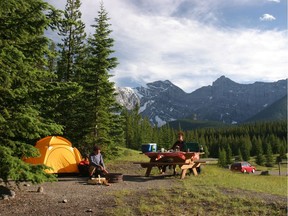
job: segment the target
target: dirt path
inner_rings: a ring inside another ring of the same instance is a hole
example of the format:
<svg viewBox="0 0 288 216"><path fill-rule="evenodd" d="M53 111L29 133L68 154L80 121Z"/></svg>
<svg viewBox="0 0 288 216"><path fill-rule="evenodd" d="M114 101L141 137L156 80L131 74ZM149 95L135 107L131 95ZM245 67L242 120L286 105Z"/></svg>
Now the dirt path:
<svg viewBox="0 0 288 216"><path fill-rule="evenodd" d="M140 194L145 193L146 189L161 188L169 188L179 184L179 177L169 176L143 177L144 170L138 167L140 165L131 165L131 163L121 164L121 167L110 167L110 172L120 172L126 170L123 174L123 182L113 183L109 186L95 185L91 185L87 184L88 177L64 177L58 178L58 182L49 183L45 183L38 185L30 185L26 183L21 183L20 190L15 187L14 188L16 195L14 199L6 200L0 200L0 216L13 215L104 215L105 208L111 208L116 205L115 201L115 196L117 196L117 192L130 191L136 191ZM40 186L43 192L37 192Z"/></svg>
<svg viewBox="0 0 288 216"><path fill-rule="evenodd" d="M122 163L119 165L109 165L109 171L115 173L123 173L123 182L113 183L109 186L95 185L91 185L87 184L88 177L79 177L75 176L67 177L59 177L57 182L49 183L45 183L38 185L30 185L26 183L21 183L20 190L14 187L16 194L14 199L4 200L0 200L0 216L21 215L55 215L59 216L82 215L108 215L104 213L107 209L116 207L120 203L117 203L117 197L122 196L127 192L125 198L131 206L139 200L139 197L145 195L149 189L159 189L163 188L168 189L180 186L182 183L178 176L171 176L172 172L165 175L157 175L150 177L144 177L145 170L138 165L134 165L130 162ZM231 196L234 194L255 198L260 198L268 203L274 203L275 199L282 203L287 203L285 197L267 194L246 192L242 190L230 190L223 188L221 190L223 194ZM44 192L37 192L40 187ZM0 182L0 186L4 184Z"/></svg>

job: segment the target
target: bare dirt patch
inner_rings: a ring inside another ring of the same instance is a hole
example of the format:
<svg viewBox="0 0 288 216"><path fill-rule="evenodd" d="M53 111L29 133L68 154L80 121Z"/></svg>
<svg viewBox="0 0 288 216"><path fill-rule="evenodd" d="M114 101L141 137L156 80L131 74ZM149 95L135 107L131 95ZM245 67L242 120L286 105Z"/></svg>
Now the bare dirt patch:
<svg viewBox="0 0 288 216"><path fill-rule="evenodd" d="M170 189L180 187L183 181L179 179L179 176L171 176L169 172L167 175L157 175L149 177L144 177L145 170L130 162L123 163L109 166L110 172L123 173L123 181L118 183L113 183L109 186L99 185L91 185L87 184L88 177L71 176L59 177L57 182L38 184L40 185L29 185L29 183L21 183L19 189L11 182L12 189L17 193L13 199L0 200L0 216L13 215L60 215L64 216L69 215L109 215L107 212L118 206L117 197L121 192L122 196L126 190L128 195L124 197L126 204L138 206L139 197L144 195L151 189ZM269 205L274 204L277 199L280 203L278 206L286 206L286 198L282 196L273 195L237 190L230 190L223 188L218 189L224 194L228 196L233 196L236 194L259 199ZM43 191L39 190L40 186Z"/></svg>
<svg viewBox="0 0 288 216"><path fill-rule="evenodd" d="M15 198L7 200L0 200L0 215L73 215L105 215L105 211L109 208L115 207L115 194L120 191L126 190L135 191L139 194L144 193L147 189L160 188L170 188L180 183L178 177L167 176L143 177L144 169L139 168L139 165L134 165L129 162L120 165L109 166L111 172L123 173L123 182L113 183L109 186L99 185L91 185L87 184L88 177L71 176L61 177L58 178L58 182L50 182L37 185L29 185L29 183L21 183L19 189L11 182L12 189L16 192ZM37 192L40 186L43 188L43 192ZM131 197L131 201L135 198Z"/></svg>

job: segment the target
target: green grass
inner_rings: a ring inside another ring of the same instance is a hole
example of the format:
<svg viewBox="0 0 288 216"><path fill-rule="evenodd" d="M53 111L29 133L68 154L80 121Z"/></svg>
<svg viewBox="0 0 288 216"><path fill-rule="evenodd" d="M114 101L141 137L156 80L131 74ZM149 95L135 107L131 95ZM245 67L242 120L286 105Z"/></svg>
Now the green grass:
<svg viewBox="0 0 288 216"><path fill-rule="evenodd" d="M271 176L273 175L266 176L251 174L245 174L238 172L233 172L227 169L217 167L216 165L207 165L202 168L202 173L198 177L194 178L189 178L185 179L184 184L196 184L208 186L212 186L223 187L233 189L238 189L251 191L258 192L262 192L271 194L282 195L284 196L287 195L287 176Z"/></svg>
<svg viewBox="0 0 288 216"><path fill-rule="evenodd" d="M131 161L148 161L148 160L147 156L146 156L139 151L134 150L121 147L118 147L118 152L119 156L111 161L107 160L107 162L111 164L118 163L119 161L123 161L127 162Z"/></svg>
<svg viewBox="0 0 288 216"><path fill-rule="evenodd" d="M251 216L256 215L287 215L287 203L285 198L287 197L287 176L264 176L253 174L245 174L233 172L227 169L221 168L214 164L208 164L203 167L200 175L196 176L187 176L184 180L176 179L171 179L171 184L176 185L171 188L148 189L144 192L142 191L128 190L118 192L115 197L116 206L112 209L107 209L107 215L127 216L131 215L214 215L247 215ZM119 158L116 164L122 160L129 161L147 161L147 157L137 151L123 149L124 156ZM142 169L143 176L146 171ZM158 172L154 172L156 176Z"/></svg>

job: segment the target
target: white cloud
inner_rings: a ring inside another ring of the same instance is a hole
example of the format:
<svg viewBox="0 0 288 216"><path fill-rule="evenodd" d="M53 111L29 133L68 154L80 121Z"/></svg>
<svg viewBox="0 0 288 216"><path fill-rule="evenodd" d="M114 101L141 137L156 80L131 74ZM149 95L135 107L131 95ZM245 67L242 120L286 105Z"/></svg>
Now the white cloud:
<svg viewBox="0 0 288 216"><path fill-rule="evenodd" d="M266 0L269 2L273 2L280 3L280 0Z"/></svg>
<svg viewBox="0 0 288 216"><path fill-rule="evenodd" d="M167 79L187 92L189 92L206 85L211 85L213 81L222 75L226 76L239 83L247 83L257 81L274 81L287 78L288 67L287 62L288 43L287 38L287 32L274 30L264 31L243 28L239 29L226 28L211 24L205 25L196 18L205 13L210 20L217 20L217 15L212 8L224 7L225 3L228 8L227 0L210 0L204 1L194 0L188 1L180 0L143 0L139 1L127 0L116 1L110 0L105 0L104 6L108 13L113 32L111 36L115 39L115 53L120 63L113 72L113 80L119 86L143 85L149 82ZM93 31L89 26L94 22L99 6L99 2L94 0L85 0L82 4L83 19L88 27L88 31ZM266 1L267 0L231 0L231 5L242 4L254 4ZM193 13L193 19L188 16L174 16L177 11L181 14L180 8L188 2L189 6L185 14Z"/></svg>
<svg viewBox="0 0 288 216"><path fill-rule="evenodd" d="M268 14L263 14L259 19L262 21L272 21L277 19L272 15Z"/></svg>

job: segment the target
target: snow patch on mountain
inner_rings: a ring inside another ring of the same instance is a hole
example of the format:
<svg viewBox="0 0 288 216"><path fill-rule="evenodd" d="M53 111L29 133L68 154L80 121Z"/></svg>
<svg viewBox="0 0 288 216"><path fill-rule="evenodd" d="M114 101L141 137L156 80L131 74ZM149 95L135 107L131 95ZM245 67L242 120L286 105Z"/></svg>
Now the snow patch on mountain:
<svg viewBox="0 0 288 216"><path fill-rule="evenodd" d="M146 101L148 102L144 103L144 105L140 107L139 112L140 113L141 113L146 110L147 106L151 106L155 101L153 100L149 100L151 101Z"/></svg>
<svg viewBox="0 0 288 216"><path fill-rule="evenodd" d="M162 126L166 124L166 121L163 121L159 116L155 116L155 121L156 119L157 125L158 127Z"/></svg>
<svg viewBox="0 0 288 216"><path fill-rule="evenodd" d="M148 117L152 124L159 126L173 120L186 118L191 119L215 121L219 121L231 124L239 123L244 121L270 105L287 94L287 80L280 80L276 82L269 83L257 82L253 84L242 84L236 83L223 75L215 81L212 85L202 87L191 93L187 93L167 80L165 81L156 81L148 84L144 87L128 88L117 88L118 93L117 97L117 101L128 109L133 109L138 103L139 107L139 112L144 117Z"/></svg>

